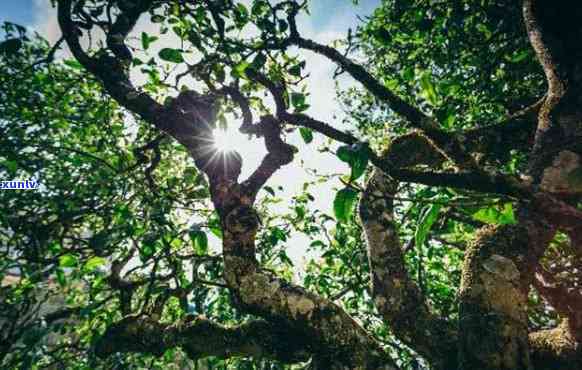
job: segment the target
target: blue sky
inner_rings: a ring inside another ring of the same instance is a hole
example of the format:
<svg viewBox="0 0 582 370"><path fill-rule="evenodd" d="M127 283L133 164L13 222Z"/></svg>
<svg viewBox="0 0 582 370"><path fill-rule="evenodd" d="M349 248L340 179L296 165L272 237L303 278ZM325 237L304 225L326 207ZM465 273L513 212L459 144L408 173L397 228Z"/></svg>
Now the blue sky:
<svg viewBox="0 0 582 370"><path fill-rule="evenodd" d="M24 25L32 25L34 21L34 17L35 7L33 0L2 0L0 3L0 23L7 21Z"/></svg>

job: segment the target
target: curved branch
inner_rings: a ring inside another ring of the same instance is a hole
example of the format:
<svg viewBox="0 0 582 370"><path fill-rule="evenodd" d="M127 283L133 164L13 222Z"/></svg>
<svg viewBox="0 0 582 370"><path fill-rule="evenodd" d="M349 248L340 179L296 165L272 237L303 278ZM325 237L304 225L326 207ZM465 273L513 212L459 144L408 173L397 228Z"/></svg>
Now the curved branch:
<svg viewBox="0 0 582 370"><path fill-rule="evenodd" d="M560 161L562 153L571 152L580 160L582 153L578 144L582 138L581 122L582 114L579 108L582 89L582 76L580 72L582 56L582 47L578 38L582 30L579 20L582 15L582 3L576 2L558 5L539 0L524 0L523 5L523 15L530 42L544 70L548 86L547 96L540 110L538 127L530 162L530 172L535 184L541 184L543 189L554 183L559 175L556 171L546 172L547 168L551 166L553 162ZM577 163L577 170L582 169L582 163Z"/></svg>
<svg viewBox="0 0 582 370"><path fill-rule="evenodd" d="M449 173L445 172L428 171L424 172L400 167L387 158L383 158L370 151L370 162L390 176L403 182L419 183L424 185L448 187L470 190L480 192L509 195L517 197L531 197L532 190L528 186L517 179L506 175L494 173L488 173L484 171ZM340 131L325 123L312 118L304 114L293 114L285 113L281 116L287 123L310 128L327 136L347 144L351 144L359 142L357 138L350 134ZM443 153L442 148L438 145L433 145L439 152Z"/></svg>
<svg viewBox="0 0 582 370"><path fill-rule="evenodd" d="M184 91L167 106L162 105L146 93L135 88L130 80L126 69L124 57L111 57L103 50L99 51L100 57L96 59L87 55L80 45L79 38L80 33L71 18L72 0L58 0L58 20L64 37L77 60L90 72L101 80L106 91L120 104L160 130L169 134L186 148L198 166L212 178L221 177L227 178L231 181L236 179L240 173L241 165L240 160L235 153L217 157L217 151L213 144L213 130L216 118L216 109L217 97L211 94L202 95L192 91ZM142 13L148 9L151 3L147 1L141 5L124 9L114 25L115 34L109 33L115 45L109 45L119 53L124 46L124 41Z"/></svg>
<svg viewBox="0 0 582 370"><path fill-rule="evenodd" d="M98 58L91 57L84 51L79 41L80 31L75 25L71 18L72 0L58 0L58 19L60 28L67 43L72 53L79 62L90 72L102 81L107 92L124 107L138 114L145 120L154 123L157 111L161 111L163 107L148 95L137 90L131 83L121 63L115 58L113 58L104 53Z"/></svg>
<svg viewBox="0 0 582 370"><path fill-rule="evenodd" d="M136 2L122 1L116 2L121 11L116 20L111 26L107 35L107 44L109 48L117 58L128 64L132 61L132 55L129 49L125 44L125 40L131 31L135 26L142 13L146 12L152 5L153 0L144 0Z"/></svg>
<svg viewBox="0 0 582 370"><path fill-rule="evenodd" d="M333 48L302 37L298 32L295 19L299 8L296 3L288 17L291 31L289 42L303 49L309 50L326 57L347 72L381 102L385 102L394 112L402 117L414 128L421 130L436 143L439 148L449 156L451 160L461 168L470 169L478 168L475 161L455 136L440 129L438 122L413 105L401 98L377 79L362 66L356 63Z"/></svg>
<svg viewBox="0 0 582 370"><path fill-rule="evenodd" d="M405 266L404 255L394 220L394 210L393 199L398 189L398 181L376 170L368 182L360 200L359 213L366 236L372 286L372 295L376 307L398 338L422 355L437 369L450 369L456 367L457 354L457 333L453 324L433 314L419 287L411 278ZM414 134L401 137L393 143L385 155L388 160L404 167L420 164L440 164L445 159L423 135ZM414 147L414 151L404 150Z"/></svg>
<svg viewBox="0 0 582 370"><path fill-rule="evenodd" d="M246 72L245 72L250 79L254 80L268 89L270 93L273 97L276 107L276 116L280 118L282 113L286 111L288 107L287 101L284 96L285 90L285 86L281 83L275 82L271 80L266 76L255 69L251 67L252 68L247 68Z"/></svg>
<svg viewBox="0 0 582 370"><path fill-rule="evenodd" d="M294 154L294 148L282 140L281 135L281 123L271 116L265 116L258 125L257 129L264 138L265 143L268 153L253 174L243 184L254 199L258 192L273 174L283 166L292 162Z"/></svg>
<svg viewBox="0 0 582 370"><path fill-rule="evenodd" d="M213 191L213 199L221 219L223 234L224 277L234 298L235 304L248 313L260 316L272 322L279 322L295 329L304 336L314 354L314 361L317 369L355 368L374 369L393 369L398 368L375 339L374 339L340 307L334 303L261 269L256 258L255 245L255 237L259 224L258 215L252 206L253 200L244 186L225 183L215 184Z"/></svg>
<svg viewBox="0 0 582 370"><path fill-rule="evenodd" d="M459 369L497 370L527 370L532 369L528 336L527 304L529 288L533 279L535 267L555 233L556 229L545 224L543 216L529 212L523 207L519 225L507 225L487 227L480 230L475 241L467 250L462 270L462 278L460 290L459 323Z"/></svg>

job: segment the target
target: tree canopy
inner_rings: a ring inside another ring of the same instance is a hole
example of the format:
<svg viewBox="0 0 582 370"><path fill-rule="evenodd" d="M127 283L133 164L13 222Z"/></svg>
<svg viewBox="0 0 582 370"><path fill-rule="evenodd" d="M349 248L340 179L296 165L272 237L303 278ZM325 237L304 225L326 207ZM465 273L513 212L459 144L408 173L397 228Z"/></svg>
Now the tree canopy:
<svg viewBox="0 0 582 370"><path fill-rule="evenodd" d="M582 3L534 0L385 0L355 29L346 30L345 37L327 45L307 37L298 19L311 16L309 1L52 0L62 37L55 45L11 22L3 25L5 39L0 44L0 180L37 179L37 190L0 190L0 367L8 369L68 368L73 369L451 369L500 370L582 369L582 125ZM315 53L335 68L336 93L343 115L331 123L312 115L308 55ZM312 147L346 164L347 173L331 174L314 168L300 191L287 198L271 178ZM267 154L248 174L244 173L245 153L219 145L227 129L239 131ZM328 210L315 206L322 185L339 184Z"/></svg>

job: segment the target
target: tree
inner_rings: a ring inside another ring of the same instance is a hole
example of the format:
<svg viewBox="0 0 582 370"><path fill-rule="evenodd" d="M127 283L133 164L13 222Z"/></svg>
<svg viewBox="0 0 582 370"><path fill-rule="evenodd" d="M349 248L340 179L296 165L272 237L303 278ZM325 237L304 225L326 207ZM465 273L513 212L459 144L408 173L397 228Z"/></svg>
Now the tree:
<svg viewBox="0 0 582 370"><path fill-rule="evenodd" d="M21 280L2 289L4 316L0 353L5 367L41 366L57 360L81 368L132 366L167 367L182 355L208 367L309 367L317 369L398 369L426 367L437 369L582 369L579 273L581 238L582 112L579 107L582 3L524 0L520 3L466 0L453 2L385 0L365 25L334 47L305 38L296 20L309 6L295 1L265 2L143 0L57 0L58 22L74 60L52 62L56 49L41 41L29 41L21 28L7 24L7 40L0 45L1 149L3 176L37 176L44 187L34 193L2 192L2 274L16 271ZM334 218L310 207L310 186L294 198L290 213L274 213L270 205L277 197L268 180L301 150L286 141L296 128L308 145L316 134L330 139L330 149L351 168L334 200ZM319 53L360 84L338 94L358 132L347 132L307 115L309 100L301 87L305 79L303 52ZM243 158L235 151L221 151L214 145L219 128L231 114L241 119L240 131L265 144L267 155L248 178L240 177ZM292 230L308 236L319 261L309 263L299 283L285 246ZM161 35L171 33L180 47L150 52ZM160 34L134 33L140 18L160 26ZM47 311L45 299L66 294L64 307ZM146 77L141 87L130 77L138 70ZM218 251L209 246L209 234L221 239ZM61 335L47 343L46 335L58 329Z"/></svg>

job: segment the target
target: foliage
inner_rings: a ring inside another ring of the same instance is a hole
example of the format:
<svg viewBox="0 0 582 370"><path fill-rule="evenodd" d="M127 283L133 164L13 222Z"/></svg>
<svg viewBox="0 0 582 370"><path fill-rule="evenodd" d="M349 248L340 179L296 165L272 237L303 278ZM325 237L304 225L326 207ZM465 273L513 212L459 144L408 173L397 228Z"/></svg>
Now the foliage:
<svg viewBox="0 0 582 370"><path fill-rule="evenodd" d="M212 356L197 358L176 346L160 354L135 351L102 358L93 351L109 327L126 317L144 315L165 324L190 323L198 314L227 327L265 317L289 324L274 313L246 310L227 279L222 244L230 235L223 209L215 206L220 195L211 172L180 139L180 131L151 126L147 109L128 109L138 97L112 93L107 80L88 73L83 58L55 60L51 46L39 36L29 36L22 27L6 23L6 40L0 44L0 179L36 178L42 186L35 192L0 191L0 279L15 275L19 278L0 289L0 363L3 368L40 368L56 363L66 368L195 368L280 369L309 368L308 362L291 364L267 358ZM222 128L235 122L248 137L263 138L272 158L320 144L321 127L312 123L296 129L289 121L279 128L275 150L265 122L277 115L301 119L310 108L306 61L285 42L297 32L291 16L310 10L307 4L255 1L192 2L155 1L143 12L158 32L143 32L127 40L127 51L109 39L108 51L89 50L85 57L111 61L112 68L139 74L140 90L152 97L151 103L169 109L179 107L180 99L193 86L219 102L215 119ZM521 21L519 3L469 0L453 1L384 0L369 19L340 43L350 57L366 62L367 70L406 102L419 107L446 134L494 124L539 99L547 87ZM283 189L261 184L254 207L260 226L254 237L259 268L337 304L370 333L403 369L429 368L428 361L382 320L372 296L366 243L357 205L379 153L397 142L397 135L410 133L410 123L367 88L357 87L337 91L353 134L340 145L325 143L321 149L348 165L345 175L313 175L291 199L283 198ZM394 203L393 226L403 243L404 265L425 299L446 323L458 319L459 290L464 256L478 229L486 225L516 225L516 198L507 193L489 194L452 186L435 186L402 181L390 199ZM512 177L526 173L526 152L516 149L508 157L483 162L484 167ZM530 298L530 327L540 329L556 324L556 313L533 291ZM92 14L79 16L77 27L85 35L111 12L106 1L95 0L84 4ZM340 182L329 213L314 206L319 184L331 185ZM564 242L559 235L552 243L552 252L566 262ZM300 241L305 254L301 262L290 258L290 246ZM439 161L446 174L453 174L453 159ZM118 15L127 11L123 1L111 6ZM301 140L296 148L283 142L294 135ZM415 164L417 169L432 171L431 164Z"/></svg>

